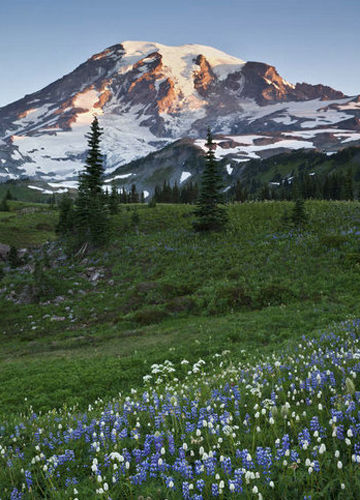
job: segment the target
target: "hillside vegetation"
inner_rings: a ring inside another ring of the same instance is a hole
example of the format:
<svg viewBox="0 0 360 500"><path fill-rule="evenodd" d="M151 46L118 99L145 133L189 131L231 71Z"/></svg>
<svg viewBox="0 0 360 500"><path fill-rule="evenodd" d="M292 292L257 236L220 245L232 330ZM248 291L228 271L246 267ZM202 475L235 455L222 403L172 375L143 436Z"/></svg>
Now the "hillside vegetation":
<svg viewBox="0 0 360 500"><path fill-rule="evenodd" d="M229 349L219 352L206 361L202 359L190 364L186 358L175 365L168 359L150 367L142 388L133 388L128 395L119 395L110 401L97 400L84 411L68 407L41 415L30 409L27 417L7 418L2 427L0 460L7 466L0 469L0 485L6 498L138 499L142 498L200 500L211 498L300 499L357 499L360 482L359 470L360 450L358 439L359 417L359 394L356 390L359 367L359 321L350 321L314 337L303 336L299 342L290 342L286 348L267 355L257 349L252 352L241 350L235 362Z"/></svg>
<svg viewBox="0 0 360 500"><path fill-rule="evenodd" d="M141 381L149 366L167 357L175 363L185 357L192 361L208 357L227 346L235 355L242 349L274 349L281 343L358 313L359 281L359 206L357 202L306 202L310 222L303 232L298 232L283 222L284 211L291 211L293 204L286 202L267 202L229 205L230 221L226 232L204 235L195 234L191 228L192 206L167 206L122 208L120 214L112 217L113 236L107 248L84 257L67 258L63 250L53 243L31 251L25 266L6 272L1 283L1 293L2 369L0 375L0 411L5 412L22 410L30 401L35 410L49 410L55 406L78 403L83 407L98 397L111 397ZM35 220L31 230L32 243L41 242L44 235ZM27 214L17 214L18 228L27 227ZM2 230L0 241L11 243L12 234ZM30 215L41 223L45 214L40 211Z"/></svg>
<svg viewBox="0 0 360 500"><path fill-rule="evenodd" d="M55 239L55 228L58 218L58 212L49 208L49 206L42 203L35 203L19 201L8 201L9 211L4 212L0 211L0 242L7 245L12 245L18 248L26 248L45 243L50 240Z"/></svg>
<svg viewBox="0 0 360 500"><path fill-rule="evenodd" d="M300 232L289 223L293 202L253 202L229 205L229 224L224 232L199 235L192 230L193 207L182 205L125 205L111 219L111 240L105 249L69 257L59 243L43 241L53 239L57 212L46 205L31 205L10 201L11 211L0 216L0 242L29 247L21 266L13 269L3 264L0 288L1 331L0 412L3 416L0 437L2 467L0 482L4 498L138 498L140 494L154 498L228 498L245 495L256 498L354 498L358 480L357 416L358 324L352 320L338 327L345 319L359 318L360 217L359 202L307 201L305 207L309 222ZM318 331L328 329L321 338Z"/></svg>

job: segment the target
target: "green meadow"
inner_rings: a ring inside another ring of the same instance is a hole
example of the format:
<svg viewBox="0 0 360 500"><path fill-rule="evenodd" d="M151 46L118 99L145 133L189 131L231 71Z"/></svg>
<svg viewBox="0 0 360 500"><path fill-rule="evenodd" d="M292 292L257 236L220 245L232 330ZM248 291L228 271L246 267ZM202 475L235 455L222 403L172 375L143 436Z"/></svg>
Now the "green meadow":
<svg viewBox="0 0 360 500"><path fill-rule="evenodd" d="M315 333L333 323L358 316L360 289L360 249L359 245L360 213L358 202L307 201L305 206L310 221L302 231L295 230L284 219L285 212L292 212L293 202L252 202L228 205L230 221L224 232L209 234L194 234L191 224L193 207L180 205L122 206L118 215L112 216L112 237L108 247L84 256L66 256L63 250L50 242L55 239L57 212L46 205L10 201L11 211L0 213L0 242L31 250L27 269L13 269L3 273L0 298L1 328L0 412L4 415L25 410L30 406L37 412L74 404L84 408L97 398L108 399L132 388L142 386L142 379L153 363L160 363L166 358L177 364L184 358L194 363L200 358L209 359L218 352L228 349L235 360L247 354L274 352L305 334ZM32 268L35 258L44 264L41 293L33 297L32 291L36 284ZM140 217L132 216L135 209Z"/></svg>

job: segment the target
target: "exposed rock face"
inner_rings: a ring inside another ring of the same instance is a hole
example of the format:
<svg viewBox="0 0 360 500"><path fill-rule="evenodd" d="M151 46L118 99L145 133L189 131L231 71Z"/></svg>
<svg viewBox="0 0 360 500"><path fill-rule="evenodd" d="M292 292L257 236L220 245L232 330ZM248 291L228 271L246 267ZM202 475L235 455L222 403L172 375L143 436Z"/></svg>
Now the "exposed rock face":
<svg viewBox="0 0 360 500"><path fill-rule="evenodd" d="M346 120L342 121L341 121L337 123L337 127L341 128L342 129L352 130L356 131L360 131L360 119L356 117L353 117Z"/></svg>
<svg viewBox="0 0 360 500"><path fill-rule="evenodd" d="M199 70L194 72L194 86L195 88L201 96L207 96L209 92L209 88L215 80L216 78L214 74L211 69L211 67L209 63L203 55L199 55L195 60L195 64L199 65Z"/></svg>
<svg viewBox="0 0 360 500"><path fill-rule="evenodd" d="M346 97L342 92L323 85L312 85L305 83L297 83L295 86L287 82L279 75L274 67L264 63L254 62L249 62L244 66L243 73L245 77L245 85L243 95L250 98L254 98L260 105L264 105L277 102L288 101L304 101L314 99L328 100L333 99L341 99Z"/></svg>
<svg viewBox="0 0 360 500"><path fill-rule="evenodd" d="M245 84L243 92L244 96L255 99L260 105L264 105L275 102L292 100L293 96L293 86L284 81L277 72L275 68L264 63L252 62L247 62L243 70L243 74L245 78Z"/></svg>
<svg viewBox="0 0 360 500"><path fill-rule="evenodd" d="M94 114L98 115L105 132L102 145L107 169L111 170L158 150L173 141L184 137L203 138L209 125L215 133L238 135L264 132L275 134L280 132L341 125L348 130L357 130L360 117L360 101L358 97L346 98L343 93L326 86L301 83L293 85L282 78L273 66L264 63L243 61L212 48L198 45L187 45L180 47L170 47L150 42L123 42L94 55L72 72L43 89L0 109L0 181L21 176L60 180L77 178L78 171L82 168L87 146L85 137Z"/></svg>
<svg viewBox="0 0 360 500"><path fill-rule="evenodd" d="M312 85L305 83L297 83L294 90L297 96L298 100L304 100L315 99L319 98L322 100L328 100L341 99L347 97L340 91L335 90L330 87L320 84L316 85Z"/></svg>

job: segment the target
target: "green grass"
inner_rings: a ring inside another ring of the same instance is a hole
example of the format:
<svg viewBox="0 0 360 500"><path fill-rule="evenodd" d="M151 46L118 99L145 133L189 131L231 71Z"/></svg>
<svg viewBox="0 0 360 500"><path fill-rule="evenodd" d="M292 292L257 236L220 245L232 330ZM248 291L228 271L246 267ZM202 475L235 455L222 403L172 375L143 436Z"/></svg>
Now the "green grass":
<svg viewBox="0 0 360 500"><path fill-rule="evenodd" d="M9 191L13 199L31 203L46 203L51 195L47 194L43 194L41 191L29 188L28 186L29 184L33 185L33 182L27 181L15 180L17 181L4 182L6 183L0 183L0 201ZM44 188L50 188L47 184L40 182L35 182L35 184Z"/></svg>
<svg viewBox="0 0 360 500"><path fill-rule="evenodd" d="M139 385L151 364L161 362L166 358L178 363L184 356L192 362L201 357L206 359L223 349L230 349L235 359L244 348L250 353L277 349L291 340L325 327L331 322L358 315L360 255L359 240L360 214L358 202L307 202L306 206L310 219L309 227L301 234L284 227L281 221L285 209L293 206L286 202L229 205L230 223L225 233L206 235L196 234L191 230L192 207L175 205L155 207L137 206L141 222L135 228L131 221L131 208L113 217L113 238L106 248L87 257L87 261L60 261L46 273L48 291L40 300L40 304L16 304L4 298L13 290L16 297L33 284L33 275L11 271L2 280L1 286L7 288L0 298L2 345L0 352L0 413L17 412L31 403L36 410L46 410L66 404L79 403L83 408L96 397L108 398ZM46 209L32 214L30 220L14 211L9 215L18 218L18 244L22 247L27 238L35 244L53 237L53 233L40 230L38 224L46 220L54 226L57 213ZM102 271L102 276L94 285L89 279L89 268ZM7 224L0 214L0 241L6 243L2 227ZM53 301L58 295L65 299L58 304Z"/></svg>
<svg viewBox="0 0 360 500"><path fill-rule="evenodd" d="M10 208L10 212L0 212L0 243L14 246L18 248L26 248L30 246L37 246L55 238L54 232L57 221L58 214L55 210L49 209L48 205L39 203L37 204L28 202L12 201L8 202Z"/></svg>

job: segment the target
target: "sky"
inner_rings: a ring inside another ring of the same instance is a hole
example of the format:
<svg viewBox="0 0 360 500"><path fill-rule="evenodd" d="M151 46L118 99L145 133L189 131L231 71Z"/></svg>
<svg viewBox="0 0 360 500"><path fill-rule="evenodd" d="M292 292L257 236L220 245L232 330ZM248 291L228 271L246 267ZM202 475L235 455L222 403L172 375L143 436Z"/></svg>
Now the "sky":
<svg viewBox="0 0 360 500"><path fill-rule="evenodd" d="M360 0L124 0L0 0L0 107L42 88L68 73L91 56L107 47L125 40L155 41L167 45L181 45L189 43L209 45L247 61L261 61L275 66L282 77L291 82L323 83L351 95L360 94L360 27Z"/></svg>

